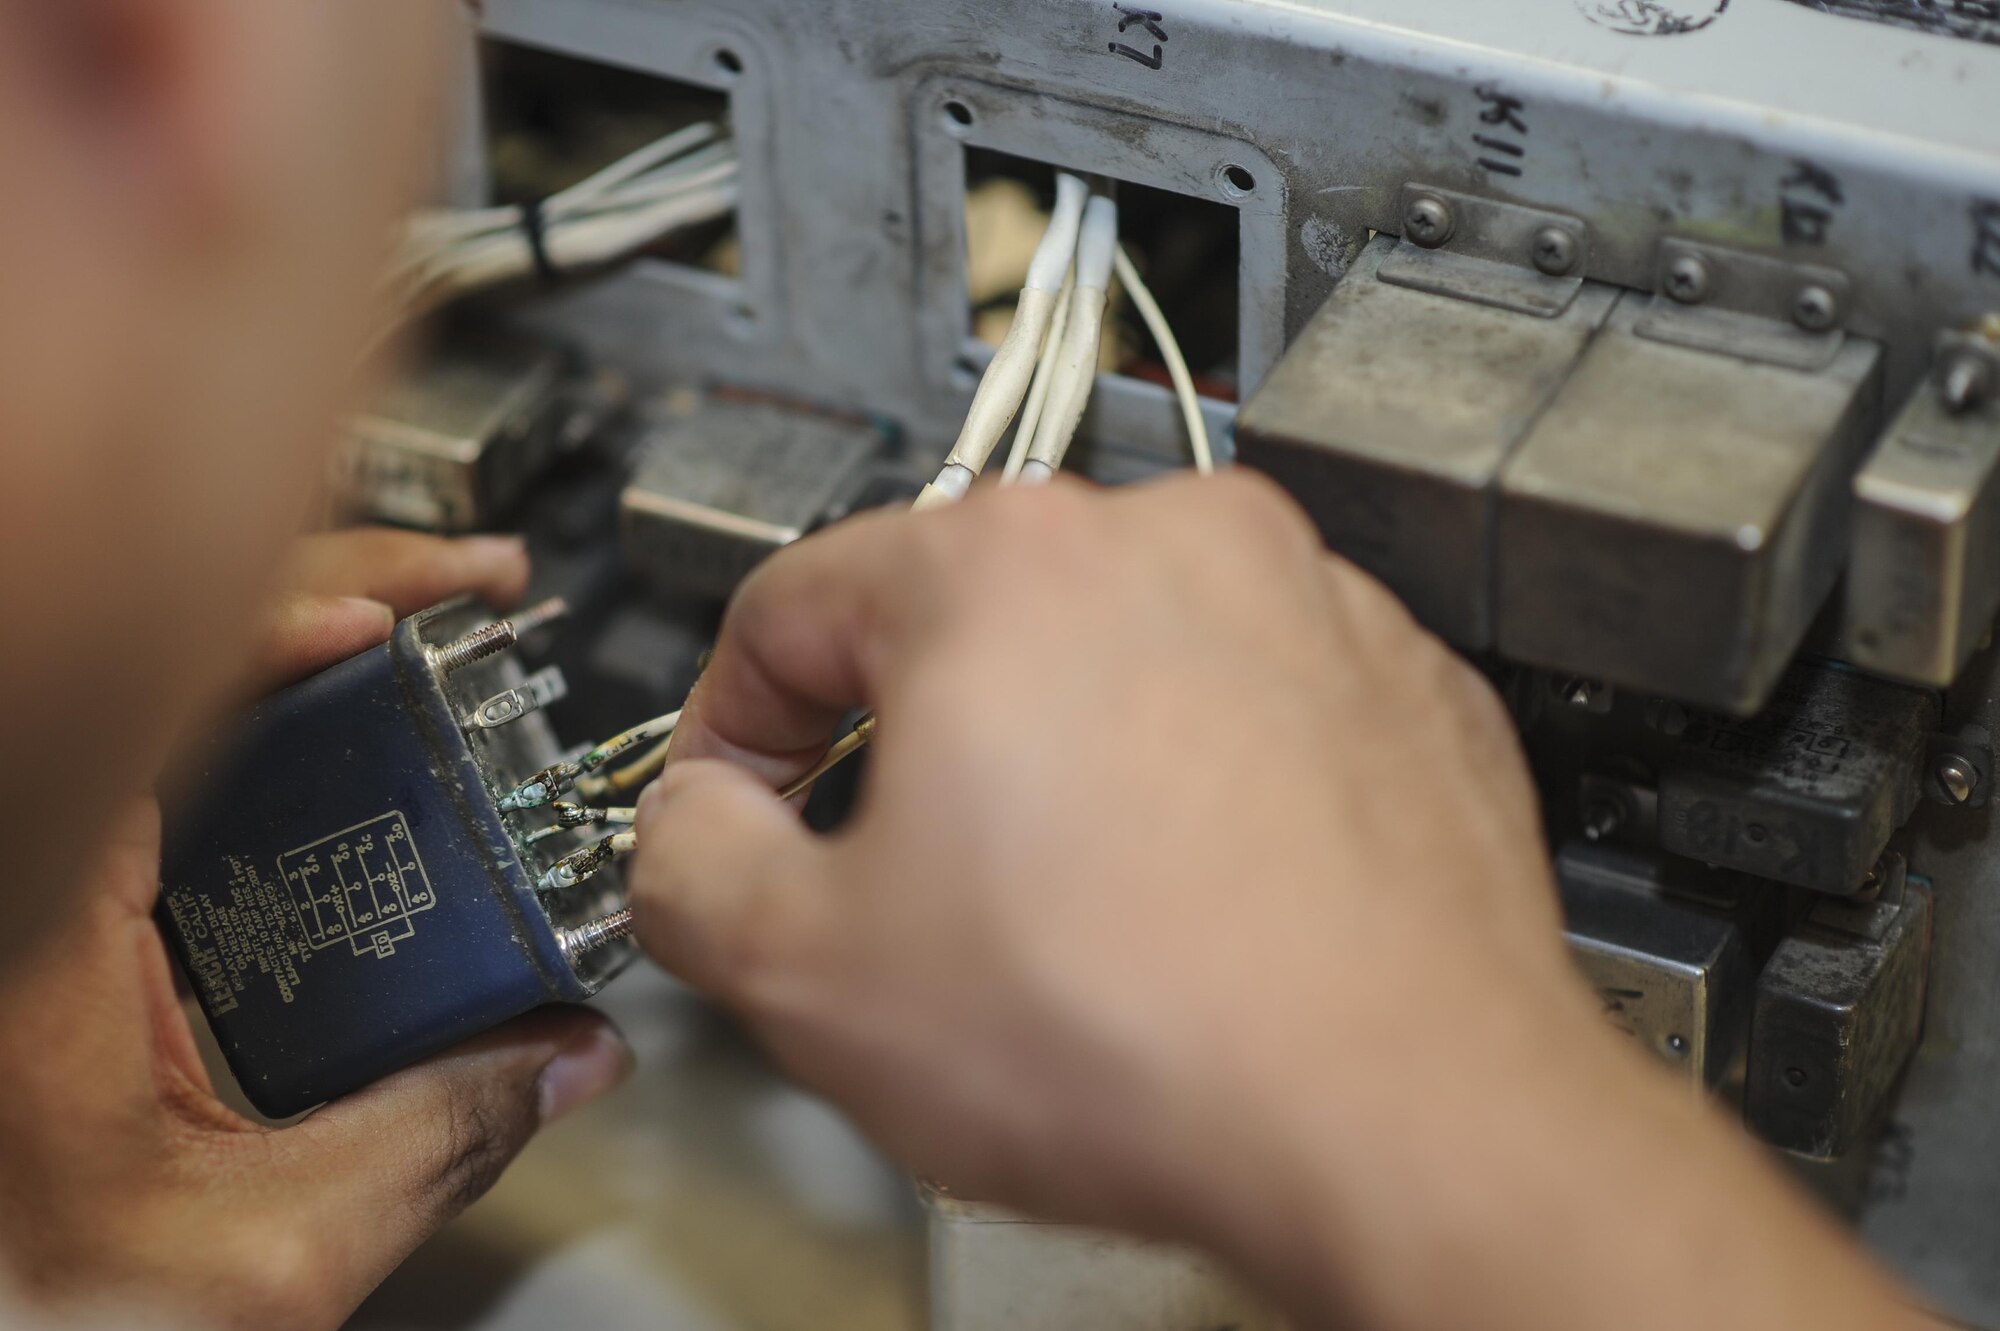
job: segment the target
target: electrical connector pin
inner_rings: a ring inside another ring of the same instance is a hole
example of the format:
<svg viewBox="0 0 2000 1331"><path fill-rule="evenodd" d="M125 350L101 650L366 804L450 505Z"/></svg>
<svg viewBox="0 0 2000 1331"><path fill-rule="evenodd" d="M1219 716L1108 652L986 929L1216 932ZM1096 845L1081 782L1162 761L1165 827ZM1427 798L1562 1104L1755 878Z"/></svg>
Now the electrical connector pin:
<svg viewBox="0 0 2000 1331"><path fill-rule="evenodd" d="M556 892L573 888L595 874L618 856L631 853L636 847L636 835L628 831L614 834L559 859L543 873L537 883L537 891Z"/></svg>

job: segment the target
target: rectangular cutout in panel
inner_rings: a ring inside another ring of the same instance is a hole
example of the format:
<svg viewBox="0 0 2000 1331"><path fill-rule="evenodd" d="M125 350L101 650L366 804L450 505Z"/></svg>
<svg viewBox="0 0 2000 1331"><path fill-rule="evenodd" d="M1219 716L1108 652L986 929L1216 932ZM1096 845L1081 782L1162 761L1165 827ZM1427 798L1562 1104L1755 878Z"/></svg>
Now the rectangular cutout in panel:
<svg viewBox="0 0 2000 1331"><path fill-rule="evenodd" d="M551 196L664 135L710 120L729 127L731 106L728 92L537 49L492 41L485 48L491 174L495 204L518 205ZM742 251L735 212L728 216L675 233L644 252L643 260L693 269L741 281Z"/></svg>
<svg viewBox="0 0 2000 1331"><path fill-rule="evenodd" d="M1117 181L1121 239L1161 305L1203 397L1233 403L1238 397L1240 212L1229 204ZM1029 261L1054 201L1055 166L980 148L966 149L967 333L990 348L1004 335ZM1168 388L1170 380L1136 311L1123 295L1114 294L1107 322L1108 345L1101 372ZM975 376L980 365L969 356L960 370Z"/></svg>

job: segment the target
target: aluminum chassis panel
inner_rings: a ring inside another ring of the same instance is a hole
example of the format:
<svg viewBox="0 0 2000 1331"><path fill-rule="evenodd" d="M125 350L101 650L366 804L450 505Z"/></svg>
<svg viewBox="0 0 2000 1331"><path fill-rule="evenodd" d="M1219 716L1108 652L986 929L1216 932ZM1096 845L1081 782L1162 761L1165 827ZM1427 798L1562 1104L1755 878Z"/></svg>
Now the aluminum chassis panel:
<svg viewBox="0 0 2000 1331"><path fill-rule="evenodd" d="M1847 328L1884 342L1891 407L1919 383L1935 333L2000 308L2000 136L1990 110L2000 82L2000 46L1915 33L1775 0L1683 0L1699 30L1645 37L1602 27L1591 3L1465 0L1157 0L1166 41L1124 32L1110 0L835 0L812 7L776 0L488 0L486 27L495 36L729 91L742 160L743 283L655 263L529 305L526 314L645 379L719 379L896 419L918 457L941 457L971 396L963 254L961 141L1234 204L1242 211L1241 366L1245 397L1323 300L1370 229L1399 231L1398 196L1408 180L1571 215L1589 225L1587 277L1650 290L1660 241L1677 236L1837 268L1854 283ZM2000 899L1981 889L1994 872L1982 810L1928 816L1910 866L1938 881L1938 945L1928 1036L1859 1207L1866 1236L1944 1308L1989 1326L2000 1322L2000 1152L1992 1149L2000 1090ZM1146 384L1102 380L1085 436L1171 460L1182 447L1169 395ZM1995 723L2000 683L1976 662L1954 709ZM1511 109L1519 154L1495 153L1472 137L1512 126L1480 117ZM1784 243L1785 218L1796 208L1823 209L1808 243ZM1834 177L1841 200L1799 190L1804 165ZM1221 172L1231 164L1250 170L1256 189L1238 198ZM941 112L950 98L974 112L963 132Z"/></svg>
<svg viewBox="0 0 2000 1331"><path fill-rule="evenodd" d="M2000 197L2000 153L1984 91L2000 83L2000 48L1887 28L1772 0L1746 0L1708 29L1659 40L1609 32L1566 4L1431 3L1415 18L1388 0L1345 0L1350 16L1322 4L1193 0L1170 7L1160 70L1113 53L1121 14L1106 0L940 0L915 10L897 0L855 0L804 8L778 0L492 0L486 26L494 35L729 92L743 165L744 284L657 264L547 303L546 314L618 362L681 376L716 376L899 419L919 448L943 451L971 394L958 360L967 350L958 142L941 102L955 95L975 112L965 141L1237 205L1243 211L1242 373L1245 396L1322 300L1369 229L1399 231L1398 191L1410 179L1574 215L1591 226L1587 277L1650 290L1659 239L1672 235L1779 254L1786 182L1806 162L1834 176L1843 199L1818 243L1792 254L1846 272L1856 285L1849 328L1891 343L1891 400L1915 381L1937 328L1968 322L2000 302L2000 223L1976 211ZM1117 380L1105 384L1087 434L1165 453L1177 445L1168 395ZM1498 157L1472 140L1498 106L1480 90L1519 100L1524 150L1507 176L1480 165ZM1236 198L1218 172L1231 163L1253 171L1256 190ZM737 56L740 74L716 63L723 49ZM1452 35L1432 37L1409 28L1418 20Z"/></svg>

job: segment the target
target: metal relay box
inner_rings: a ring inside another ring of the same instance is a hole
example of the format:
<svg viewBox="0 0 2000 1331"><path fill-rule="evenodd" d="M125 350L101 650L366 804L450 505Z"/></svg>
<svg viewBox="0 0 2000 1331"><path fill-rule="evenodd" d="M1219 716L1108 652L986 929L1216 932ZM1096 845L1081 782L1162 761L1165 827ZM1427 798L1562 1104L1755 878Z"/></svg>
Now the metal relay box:
<svg viewBox="0 0 2000 1331"><path fill-rule="evenodd" d="M389 385L370 409L352 422L333 459L331 478L338 508L350 516L453 534L488 527L515 505L536 476L597 431L623 403L626 388L618 376L603 372L586 375L576 357L551 342L488 330L476 337L447 339Z"/></svg>
<svg viewBox="0 0 2000 1331"><path fill-rule="evenodd" d="M763 557L802 537L865 486L868 465L884 451L881 433L874 426L766 402L713 402L653 433L645 444L635 474L620 498L621 535L627 561L651 586L668 593L724 598Z"/></svg>
<svg viewBox="0 0 2000 1331"><path fill-rule="evenodd" d="M562 894L537 892L538 868L522 817L500 814L493 792L554 759L556 743L543 718L527 713L530 694L519 665L502 655L458 665L446 647L486 619L462 604L404 620L389 642L269 698L202 756L191 775L199 793L167 810L159 918L231 1067L253 1105L270 1116L290 1115L347 1092L539 1005L588 999L631 953L627 945L585 946L587 926L616 908L615 876L597 876Z"/></svg>

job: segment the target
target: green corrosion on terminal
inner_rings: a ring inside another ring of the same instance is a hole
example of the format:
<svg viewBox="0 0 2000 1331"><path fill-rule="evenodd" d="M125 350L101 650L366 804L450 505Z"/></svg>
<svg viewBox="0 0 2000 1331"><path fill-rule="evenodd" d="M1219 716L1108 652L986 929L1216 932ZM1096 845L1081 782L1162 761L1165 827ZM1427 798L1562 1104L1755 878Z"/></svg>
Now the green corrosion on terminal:
<svg viewBox="0 0 2000 1331"><path fill-rule="evenodd" d="M509 812L539 807L565 790L582 769L576 763L557 763L535 774L500 799L499 809Z"/></svg>

